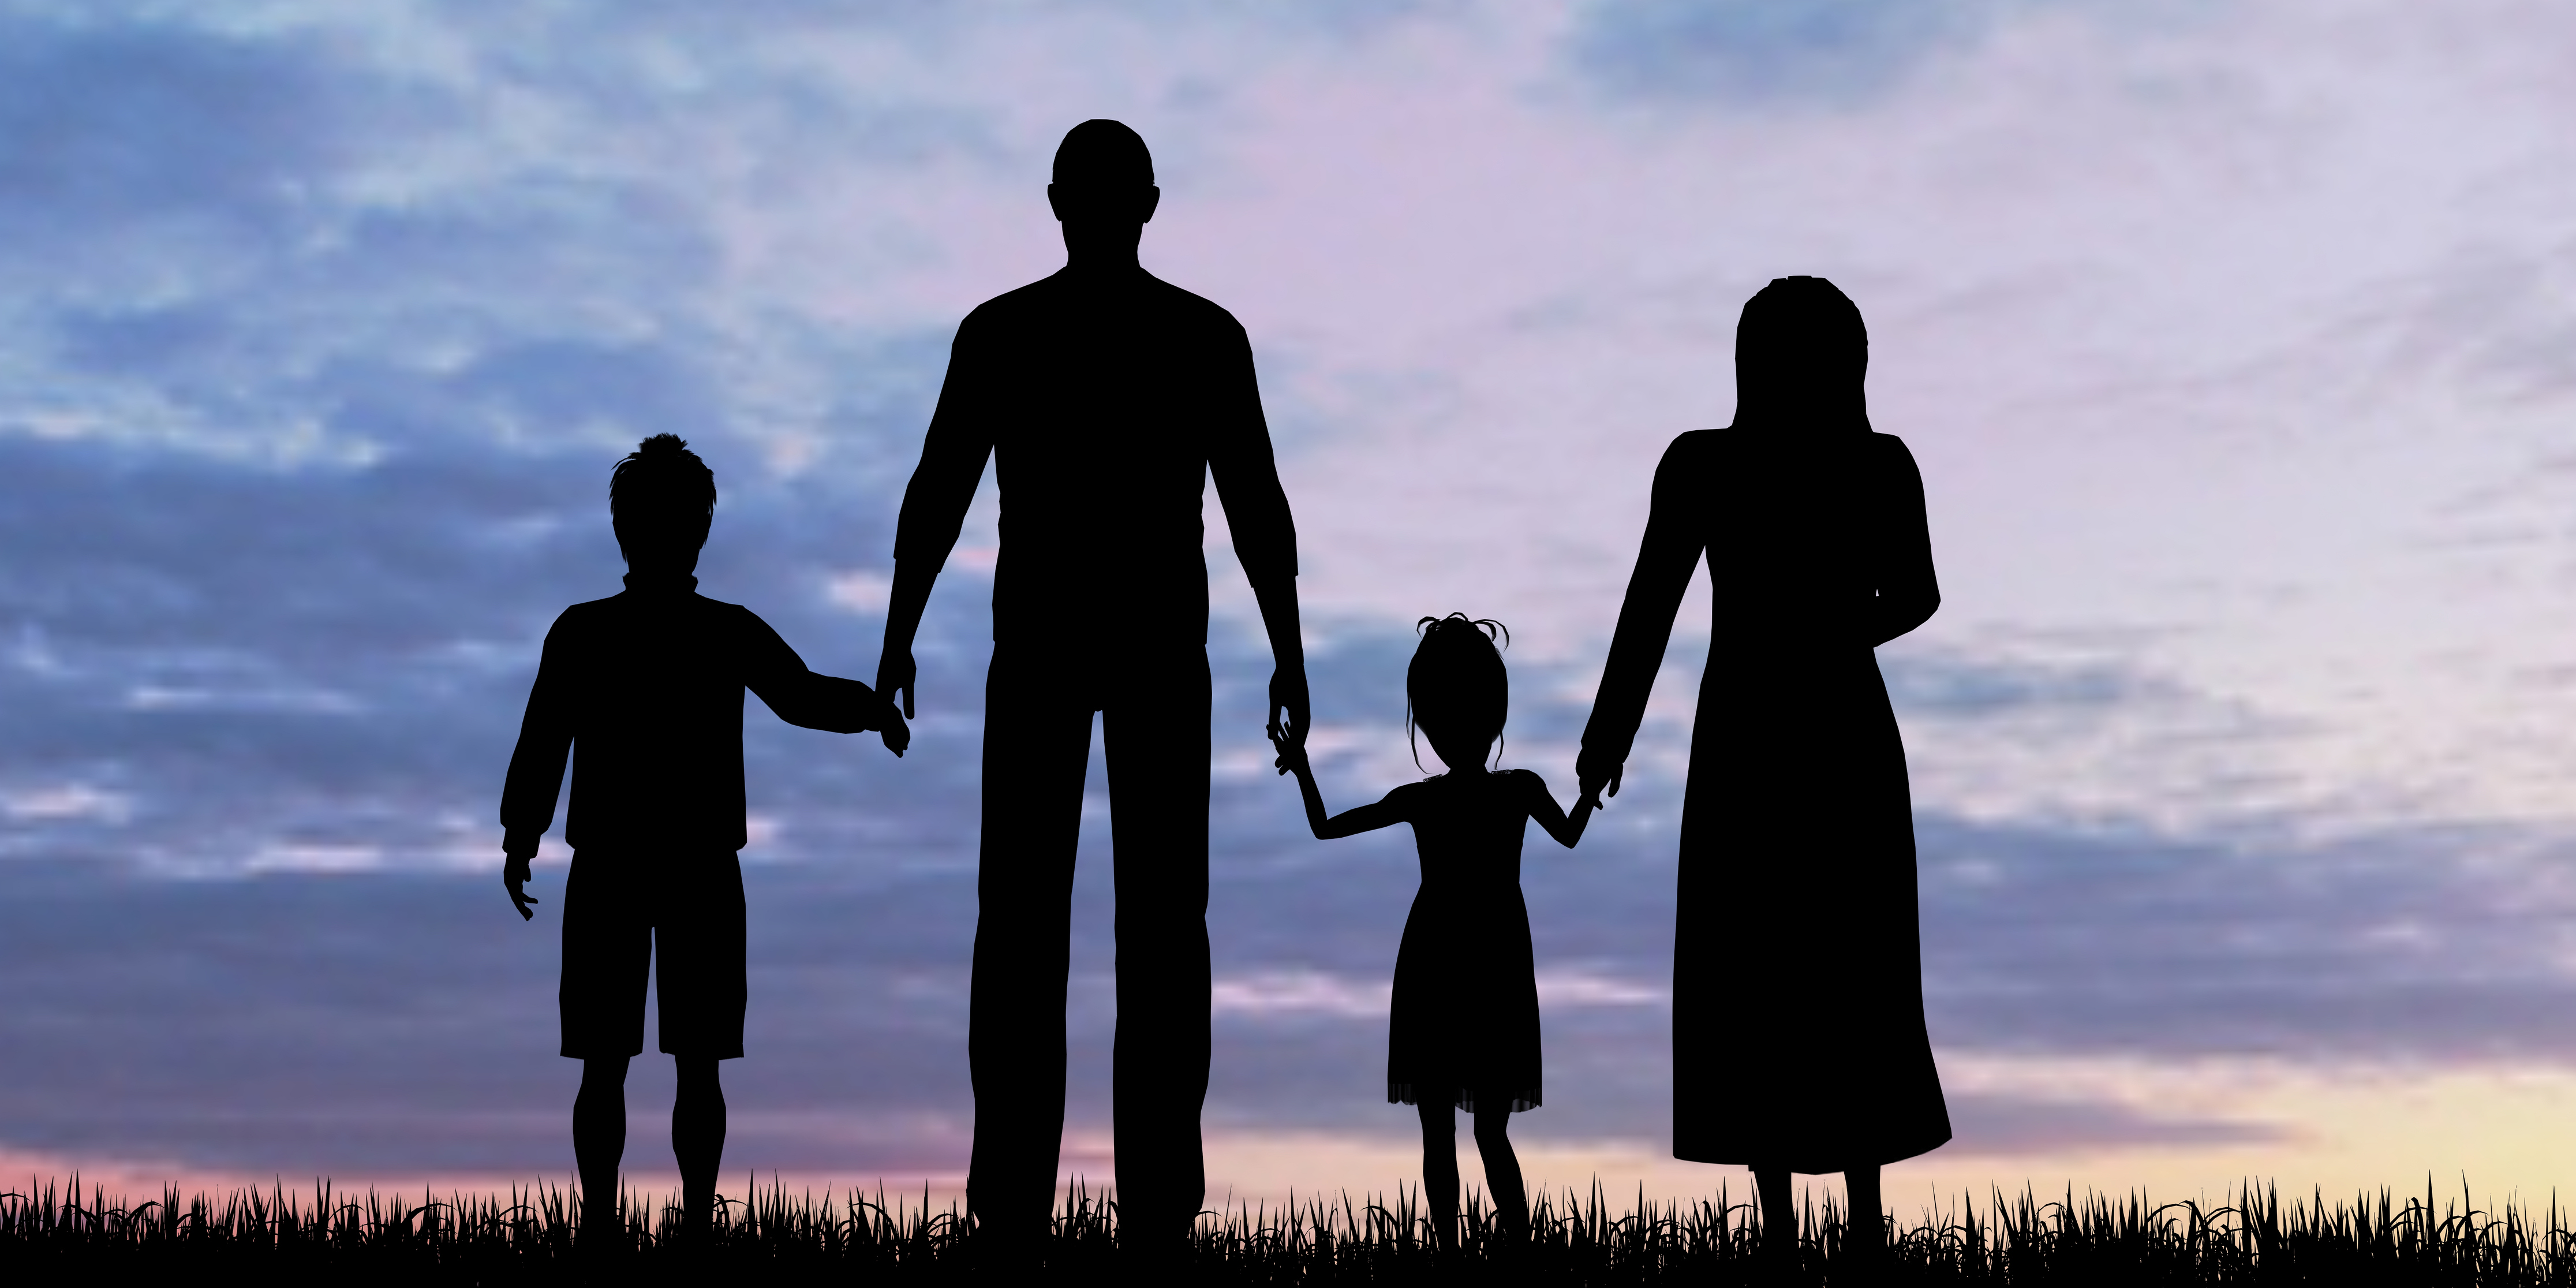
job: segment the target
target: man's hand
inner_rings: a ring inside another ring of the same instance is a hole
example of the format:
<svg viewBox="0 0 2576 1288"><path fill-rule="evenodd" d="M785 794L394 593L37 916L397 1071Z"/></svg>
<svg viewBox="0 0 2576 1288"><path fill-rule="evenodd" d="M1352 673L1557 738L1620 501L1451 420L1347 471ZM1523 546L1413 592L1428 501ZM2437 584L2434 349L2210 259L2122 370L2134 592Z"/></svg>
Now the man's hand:
<svg viewBox="0 0 2576 1288"><path fill-rule="evenodd" d="M532 905L540 901L525 892L524 885L532 879L531 863L533 852L522 854L506 854L503 879L510 898L524 920L533 919Z"/></svg>
<svg viewBox="0 0 2576 1288"><path fill-rule="evenodd" d="M909 719L915 717L914 690L916 667L910 648L889 648L882 654L874 688L877 693L886 697L891 705L897 691L901 694L900 709L903 717ZM895 749L890 726L888 748Z"/></svg>
<svg viewBox="0 0 2576 1288"><path fill-rule="evenodd" d="M1291 744L1302 748L1310 726L1309 695L1293 575L1256 579L1252 583L1274 659L1274 672L1270 682L1267 731L1274 740L1284 738Z"/></svg>
<svg viewBox="0 0 2576 1288"><path fill-rule="evenodd" d="M883 701L882 722L878 726L882 740L887 749L897 756L902 757L911 740L908 726L891 701Z"/></svg>
<svg viewBox="0 0 2576 1288"><path fill-rule="evenodd" d="M1308 688L1303 666L1283 667L1275 670L1269 686L1270 710L1267 732L1274 742L1302 749L1311 721ZM1287 718L1283 721L1281 717L1283 709Z"/></svg>

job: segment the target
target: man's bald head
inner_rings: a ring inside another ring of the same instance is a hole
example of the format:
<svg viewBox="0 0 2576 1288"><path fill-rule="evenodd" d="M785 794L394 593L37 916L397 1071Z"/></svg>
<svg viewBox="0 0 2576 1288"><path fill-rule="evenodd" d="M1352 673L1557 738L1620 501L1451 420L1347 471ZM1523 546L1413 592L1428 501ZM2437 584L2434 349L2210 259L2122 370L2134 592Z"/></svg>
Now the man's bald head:
<svg viewBox="0 0 2576 1288"><path fill-rule="evenodd" d="M1159 202L1150 153L1141 137L1120 121L1093 118L1070 129L1057 151L1048 197L1056 217L1063 223L1071 262L1089 262L1104 257L1115 262L1132 261L1143 224L1150 221Z"/></svg>
<svg viewBox="0 0 2576 1288"><path fill-rule="evenodd" d="M1143 139L1129 127L1115 120L1095 118L1073 127L1064 138L1054 158L1052 181L1060 187L1091 189L1130 189L1153 186L1155 181L1150 153Z"/></svg>

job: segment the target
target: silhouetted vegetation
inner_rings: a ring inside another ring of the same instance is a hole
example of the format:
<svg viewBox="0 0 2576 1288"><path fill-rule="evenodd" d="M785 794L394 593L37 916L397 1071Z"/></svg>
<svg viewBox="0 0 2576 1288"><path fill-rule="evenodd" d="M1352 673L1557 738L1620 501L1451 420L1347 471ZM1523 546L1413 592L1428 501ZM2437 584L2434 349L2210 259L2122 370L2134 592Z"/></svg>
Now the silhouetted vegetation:
<svg viewBox="0 0 2576 1288"><path fill-rule="evenodd" d="M610 1249L576 1247L577 1196L554 1188L434 1198L275 1189L129 1203L93 1190L85 1200L77 1179L0 1194L0 1266L29 1283L171 1275L173 1280L495 1283L552 1281L577 1268L608 1270L625 1283L718 1273L757 1275L762 1282L946 1282L970 1276L976 1250L962 1212L888 1197L791 1195L776 1187L727 1202L704 1240L683 1240L676 1206L629 1193L621 1197L622 1242ZM2576 1285L2576 1238L2554 1200L2544 1213L2382 1193L2347 1203L2282 1198L2270 1187L2249 1187L2221 1207L2098 1196L1967 1201L1918 1227L1893 1231L1886 1284L2261 1284ZM1640 1200L1622 1215L1597 1186L1591 1194L1534 1195L1529 1245L1510 1247L1484 1204L1471 1195L1457 1254L1438 1254L1412 1191L1390 1203L1349 1197L1201 1216L1191 1253L1195 1282L1241 1285L1434 1281L1552 1284L1829 1284L1845 1243L1842 1211L1834 1204L1802 1212L1798 1267L1775 1281L1760 1258L1760 1214L1721 1188L1711 1200L1666 1206ZM1117 1269L1116 1202L1079 1188L1055 1215L1042 1279L1092 1280Z"/></svg>

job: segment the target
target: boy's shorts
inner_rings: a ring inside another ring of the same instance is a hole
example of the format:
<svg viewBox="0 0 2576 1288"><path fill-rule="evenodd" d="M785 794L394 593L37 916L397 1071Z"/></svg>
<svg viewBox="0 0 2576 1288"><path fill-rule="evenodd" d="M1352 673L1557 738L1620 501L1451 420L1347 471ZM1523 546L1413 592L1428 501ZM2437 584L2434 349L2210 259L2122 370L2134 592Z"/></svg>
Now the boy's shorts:
<svg viewBox="0 0 2576 1288"><path fill-rule="evenodd" d="M747 946L744 892L738 855L729 851L668 854L582 852L573 859L564 894L562 970L559 991L562 1056L570 1058L629 1057L642 1053L645 988L658 943L659 969L651 972L658 993L660 1050L678 1056L721 1059L742 1057L747 988Z"/></svg>

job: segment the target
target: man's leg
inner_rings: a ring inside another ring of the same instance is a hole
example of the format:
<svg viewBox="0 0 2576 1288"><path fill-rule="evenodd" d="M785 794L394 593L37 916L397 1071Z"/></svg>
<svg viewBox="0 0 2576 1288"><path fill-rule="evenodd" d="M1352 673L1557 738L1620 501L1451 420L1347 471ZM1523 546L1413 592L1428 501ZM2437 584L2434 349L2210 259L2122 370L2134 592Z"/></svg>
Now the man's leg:
<svg viewBox="0 0 2576 1288"><path fill-rule="evenodd" d="M574 1146L582 1193L579 1234L583 1243L616 1241L619 1237L617 1215L620 1164L627 1131L627 1115L624 1088L629 1056L584 1058L582 1079L573 1111Z"/></svg>
<svg viewBox="0 0 2576 1288"><path fill-rule="evenodd" d="M1113 1077L1114 1146L1122 1225L1149 1241L1177 1244L1187 1234L1206 1196L1200 1118L1207 1089L1211 1044L1211 967L1207 929L1210 760L1210 685L1204 651L1197 650L1159 665L1139 668L1113 695L1103 721L1116 867L1117 1023Z"/></svg>
<svg viewBox="0 0 2576 1288"><path fill-rule="evenodd" d="M683 1235L701 1237L710 1227L717 1181L727 1129L727 1108L720 1084L718 1060L707 1056L675 1056L678 1083L671 1127L672 1144L682 1181Z"/></svg>
<svg viewBox="0 0 2576 1288"><path fill-rule="evenodd" d="M1042 1236L1051 1215L1065 1109L1066 1029L1070 903L1093 713L1048 675L1014 665L1005 645L997 649L988 684L977 927L970 989L969 1060L975 1103L974 1139L968 1181L968 1206L985 1232L1010 1240Z"/></svg>

